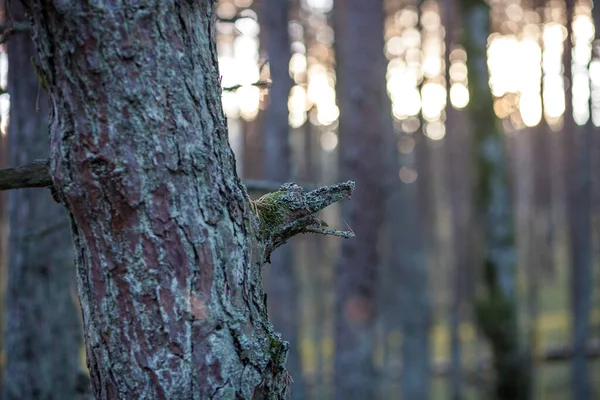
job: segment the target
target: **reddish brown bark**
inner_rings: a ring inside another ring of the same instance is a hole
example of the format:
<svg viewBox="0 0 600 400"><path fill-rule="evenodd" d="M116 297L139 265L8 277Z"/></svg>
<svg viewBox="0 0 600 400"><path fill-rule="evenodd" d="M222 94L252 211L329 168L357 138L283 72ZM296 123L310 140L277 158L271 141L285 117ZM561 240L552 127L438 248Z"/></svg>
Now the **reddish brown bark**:
<svg viewBox="0 0 600 400"><path fill-rule="evenodd" d="M117 3L27 1L35 23L34 36L49 89L52 108L51 133L51 167L54 186L60 199L69 212L75 242L79 292L83 312L87 359L95 397L101 399L128 398L284 398L288 382L284 366L287 349L267 320L260 275L262 251L247 198L236 173L221 105L213 24L213 1L175 2L154 1Z"/></svg>

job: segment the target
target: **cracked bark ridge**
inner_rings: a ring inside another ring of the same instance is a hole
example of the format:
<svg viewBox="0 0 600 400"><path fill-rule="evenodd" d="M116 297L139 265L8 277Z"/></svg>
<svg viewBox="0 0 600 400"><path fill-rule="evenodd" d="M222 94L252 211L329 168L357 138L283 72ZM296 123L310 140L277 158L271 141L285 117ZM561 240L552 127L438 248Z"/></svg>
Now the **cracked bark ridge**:
<svg viewBox="0 0 600 400"><path fill-rule="evenodd" d="M315 233L350 238L355 236L353 232L324 228L328 225L317 218L314 214L328 206L334 203L350 197L355 185L352 181L326 186L308 192L295 183L287 183L281 186L279 190L265 195L258 199L252 201L252 208L259 222L259 228L260 236L264 244L264 258L265 262L270 262L270 256L273 251L295 235L307 233Z"/></svg>
<svg viewBox="0 0 600 400"><path fill-rule="evenodd" d="M214 1L166 2L157 0L113 2L81 2L25 0L34 21L33 34L49 89L50 108L51 176L58 197L68 210L75 246L79 296L83 315L87 360L93 392L97 399L134 398L169 399L278 399L287 397L290 378L285 368L288 346L273 330L268 320L261 278L262 247L248 198L235 170L235 161L228 142L225 118L222 111L213 14Z"/></svg>

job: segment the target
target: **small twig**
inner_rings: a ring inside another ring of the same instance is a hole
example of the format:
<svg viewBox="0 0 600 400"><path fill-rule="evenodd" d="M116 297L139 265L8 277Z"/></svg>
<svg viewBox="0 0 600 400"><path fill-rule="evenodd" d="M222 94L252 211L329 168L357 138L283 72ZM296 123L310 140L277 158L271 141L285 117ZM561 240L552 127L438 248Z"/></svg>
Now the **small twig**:
<svg viewBox="0 0 600 400"><path fill-rule="evenodd" d="M224 92L230 92L235 91L239 89L244 86L255 86L262 89L271 87L271 82L269 81L258 81L250 84L239 84L228 87L223 87L222 90Z"/></svg>
<svg viewBox="0 0 600 400"><path fill-rule="evenodd" d="M315 227L307 227L306 230L307 232L325 235L336 236L346 238L351 238L355 237L355 236L354 232L350 231L341 231L333 229L326 229Z"/></svg>

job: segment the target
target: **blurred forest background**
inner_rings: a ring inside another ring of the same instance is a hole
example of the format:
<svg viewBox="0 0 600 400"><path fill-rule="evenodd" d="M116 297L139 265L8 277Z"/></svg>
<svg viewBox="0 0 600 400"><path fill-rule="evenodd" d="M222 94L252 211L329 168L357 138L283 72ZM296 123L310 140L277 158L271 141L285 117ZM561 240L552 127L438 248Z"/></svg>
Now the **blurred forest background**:
<svg viewBox="0 0 600 400"><path fill-rule="evenodd" d="M342 206L333 206L321 216L332 226L357 232L353 240L308 235L297 237L275 252L264 272L271 321L291 344L288 365L294 379L292 395L295 399L361 398L456 399L502 398L589 399L600 397L600 65L600 6L589 0L376 0L220 0L217 5L217 38L224 108L240 177L254 188L292 180L310 188L349 179L357 181L356 196ZM51 195L30 190L1 194L0 282L1 372L8 358L34 359L27 345L43 339L35 352L58 352L84 366L73 287L74 270L64 270L69 234L63 215L47 216ZM35 49L26 35L13 34L2 46L0 65L1 167L47 157L45 137L10 138L35 123L46 124L47 102L29 61ZM31 323L10 324L14 308L31 311ZM3 390L7 399L18 372L6 369ZM25 214L15 211L24 203L39 216L27 226ZM55 363L38 363L40 377L54 373ZM59 247L63 257L53 257Z"/></svg>

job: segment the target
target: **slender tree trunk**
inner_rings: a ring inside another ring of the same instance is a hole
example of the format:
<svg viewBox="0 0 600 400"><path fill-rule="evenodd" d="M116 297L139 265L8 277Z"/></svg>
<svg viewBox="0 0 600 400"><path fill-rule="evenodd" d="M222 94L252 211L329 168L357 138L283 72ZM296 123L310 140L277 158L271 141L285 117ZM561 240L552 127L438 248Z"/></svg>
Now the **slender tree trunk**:
<svg viewBox="0 0 600 400"><path fill-rule="evenodd" d="M135 399L284 398L289 381L285 367L287 344L274 334L267 318L261 280L264 243L260 241L247 196L235 172L235 161L227 140L227 131L221 105L212 1L178 2L149 1L120 4L89 2L46 2L27 1L35 23L34 36L40 56L44 83L48 85L52 109L50 160L53 184L58 198L67 207L75 243L79 293L83 314L87 359L94 393L97 399Z"/></svg>
<svg viewBox="0 0 600 400"><path fill-rule="evenodd" d="M387 200L386 214L389 218L390 242L390 266L392 273L390 278L395 286L392 299L401 323L402 341L402 360L401 395L403 399L425 400L429 398L430 352L429 340L430 314L427 262L427 244L429 200L427 165L428 140L423 133L423 122L421 118L421 128L411 135L414 142L413 151L409 154L398 154L397 137L390 127L385 130L395 139L387 151L392 153L383 157L391 161L386 167L386 184L390 184ZM416 181L407 183L398 178L401 167L416 172ZM381 111L386 121L392 126L389 101L386 97ZM421 2L417 1L417 5L420 19Z"/></svg>
<svg viewBox="0 0 600 400"><path fill-rule="evenodd" d="M89 383L80 366L79 356L83 344L79 311L75 304L75 269L73 265L73 250L68 222L64 209L54 202L49 191L30 190L10 191L8 198L8 210L10 222L6 334L6 370L4 388L4 399L74 399L88 391ZM48 156L48 97L40 86L30 59L36 55L34 43L28 35L20 34L12 36L8 44L8 54L10 65L8 75L8 90L11 96L9 138L9 165L20 165ZM15 19L21 21L25 19L23 7L20 3L12 3L12 14Z"/></svg>
<svg viewBox="0 0 600 400"><path fill-rule="evenodd" d="M6 207L7 193L0 193L0 400L3 400L3 393L5 349L4 342L5 330L6 288L7 266L8 259L7 255L8 243L8 216ZM0 168L7 168L8 148L8 135L4 132L0 132ZM5 4L3 1L0 5L0 23L4 25L5 19ZM6 90L6 87L0 88Z"/></svg>
<svg viewBox="0 0 600 400"><path fill-rule="evenodd" d="M463 44L467 52L467 62L470 93L469 111L476 144L477 156L475 169L478 173L476 192L484 234L484 259L482 274L484 284L477 300L477 320L492 349L495 375L495 398L512 400L525 399L529 396L526 361L519 347L516 304L515 249L512 203L512 197L508 179L508 166L504 138L493 110L493 102L488 82L489 78L486 55L490 24L489 8L484 1L461 0L461 4L464 18Z"/></svg>
<svg viewBox="0 0 600 400"><path fill-rule="evenodd" d="M573 120L572 91L572 46L573 30L572 26L575 4L574 0L566 0L566 15L567 37L565 43L563 58L565 79L567 86L565 93L564 135L565 173L564 181L567 189L567 207L571 276L571 307L573 318L572 332L573 354L571 375L572 393L573 398L579 400L591 399L591 386L586 351L591 306L592 262L591 209L591 142L592 128L588 126L582 130L577 128Z"/></svg>
<svg viewBox="0 0 600 400"><path fill-rule="evenodd" d="M592 220L594 223L592 230L592 234L597 242L600 237L600 142L600 130L596 125L593 137L592 174L592 211L593 215ZM595 37L592 46L592 60L596 62L600 62L600 3L594 2L592 13L593 21L595 28ZM597 111L600 106L600 85L596 84L591 87L591 111ZM600 259L600 246L594 246L595 252L593 258L592 268L598 268L598 259ZM600 336L600 320L592 326L592 335ZM600 288L600 273L596 273L596 278L593 284L595 288ZM589 122L595 125L592 119ZM590 113L590 120L592 117L592 113ZM595 122L600 124L600 120Z"/></svg>
<svg viewBox="0 0 600 400"><path fill-rule="evenodd" d="M386 163L382 160L384 136L392 127L384 126L381 114L388 106L385 93L385 80L386 63L383 52L383 10L382 1L356 0L339 0L334 3L334 18L337 70L336 92L340 111L339 131L340 135L339 153L341 174L356 180L357 186L352 202L345 203L343 209L343 219L362 240L354 242L348 241L343 242L336 272L335 352L334 371L335 398L341 400L374 398L376 385L373 357L375 330L376 279L379 262L377 247L385 203L382 188L382 179Z"/></svg>
<svg viewBox="0 0 600 400"><path fill-rule="evenodd" d="M449 310L450 318L449 328L450 334L450 348L451 368L449 398L453 400L462 400L462 364L461 345L459 333L461 318L461 307L464 300L462 282L466 266L468 241L463 240L468 231L466 209L468 204L465 191L465 170L461 161L464 156L464 149L465 139L461 129L457 129L456 118L456 112L452 106L449 93L451 85L450 78L450 54L454 45L455 37L456 3L452 0L445 0L443 4L443 23L446 31L445 40L445 73L447 94L446 107L445 166L448 197L451 209L452 223L452 255L449 278L451 298Z"/></svg>
<svg viewBox="0 0 600 400"><path fill-rule="evenodd" d="M291 176L291 161L288 116L288 98L293 82L289 74L289 64L291 56L290 40L288 34L289 2L277 0L264 0L261 11L262 27L267 31L263 36L266 46L272 83L269 92L269 104L263 119L264 125L263 139L264 145L264 169L265 177L276 182L288 182ZM270 317L275 329L281 332L283 338L291 343L288 361L288 368L294 380L292 388L292 398L301 399L305 398L299 347L299 317L298 290L294 267L294 246L282 246L272 254L269 270L268 285L268 308Z"/></svg>
<svg viewBox="0 0 600 400"><path fill-rule="evenodd" d="M424 173L419 175L416 182L408 183L399 182L396 173L396 180L388 198L387 214L390 222L391 256L392 279L397 285L393 296L396 312L400 314L402 337L402 399L429 399L430 350L429 345L429 330L430 324L429 297L425 243L424 239L426 226L421 218L422 214L421 208L426 204L419 197L419 187L427 178ZM414 164L407 162L406 157L401 157L400 163L405 167L415 168ZM417 147L426 146L425 136L417 137ZM396 163L396 168L390 168L393 172L399 169ZM390 146L395 152L398 146Z"/></svg>

